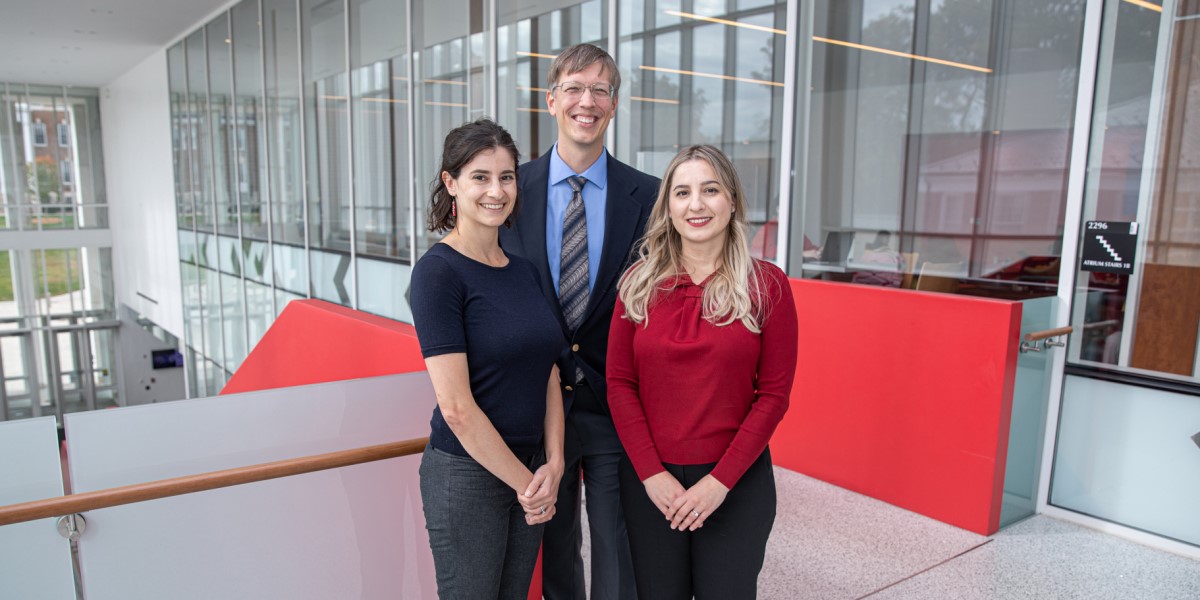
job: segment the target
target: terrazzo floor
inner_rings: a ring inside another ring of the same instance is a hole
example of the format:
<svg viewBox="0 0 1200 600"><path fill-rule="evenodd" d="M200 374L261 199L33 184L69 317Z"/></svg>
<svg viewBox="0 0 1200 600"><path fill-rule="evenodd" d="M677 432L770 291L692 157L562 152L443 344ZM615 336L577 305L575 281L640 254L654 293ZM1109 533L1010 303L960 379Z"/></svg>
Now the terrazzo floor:
<svg viewBox="0 0 1200 600"><path fill-rule="evenodd" d="M841 599L901 600L954 599L1047 599L1200 600L1200 561L1148 548L1104 533L1040 515L1010 526L992 537L980 536L785 469L776 468L776 481L780 503L759 585L760 600ZM589 579L587 529L584 525L585 576Z"/></svg>

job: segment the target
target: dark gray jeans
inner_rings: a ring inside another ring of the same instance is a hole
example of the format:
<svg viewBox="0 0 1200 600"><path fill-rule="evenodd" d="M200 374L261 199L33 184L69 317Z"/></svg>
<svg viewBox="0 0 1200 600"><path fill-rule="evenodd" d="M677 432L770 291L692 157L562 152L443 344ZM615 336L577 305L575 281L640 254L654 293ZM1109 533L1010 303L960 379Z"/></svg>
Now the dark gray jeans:
<svg viewBox="0 0 1200 600"><path fill-rule="evenodd" d="M514 491L471 458L454 455L426 446L420 466L420 482L423 507L436 572L439 599L444 600L524 600L527 596L542 536L544 525L528 526ZM544 463L544 454L531 457L519 457L533 472Z"/></svg>

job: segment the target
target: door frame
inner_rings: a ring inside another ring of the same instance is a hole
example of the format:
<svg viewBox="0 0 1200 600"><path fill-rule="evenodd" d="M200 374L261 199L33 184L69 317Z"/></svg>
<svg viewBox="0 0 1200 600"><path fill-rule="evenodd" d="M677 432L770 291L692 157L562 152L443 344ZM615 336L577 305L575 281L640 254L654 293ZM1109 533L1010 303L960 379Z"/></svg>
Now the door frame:
<svg viewBox="0 0 1200 600"><path fill-rule="evenodd" d="M1086 2L1073 136L1071 147L1059 280L1057 293L1058 301L1056 321L1059 325L1071 325L1078 271L1080 231L1083 225L1087 172L1092 130L1105 4L1118 3L1122 0L1109 0L1109 2ZM1141 530L1052 505L1048 502L1056 451L1068 349L1061 348L1053 353L1041 466L1039 476L1036 513L1094 529L1158 549L1200 560L1200 548ZM1161 58L1169 47L1169 39L1173 30L1175 0L1163 0L1164 25L1161 29L1155 83L1164 79L1159 72L1166 68ZM1152 120L1148 126L1154 130L1160 125ZM1154 131L1149 131L1148 139L1157 137ZM1152 107L1152 115L1158 113Z"/></svg>

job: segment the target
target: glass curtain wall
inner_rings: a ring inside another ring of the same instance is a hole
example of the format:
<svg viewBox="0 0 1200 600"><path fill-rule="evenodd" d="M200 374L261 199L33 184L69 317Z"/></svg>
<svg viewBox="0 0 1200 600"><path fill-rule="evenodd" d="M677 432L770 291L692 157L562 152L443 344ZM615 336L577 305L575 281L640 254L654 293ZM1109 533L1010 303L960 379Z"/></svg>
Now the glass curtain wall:
<svg viewBox="0 0 1200 600"><path fill-rule="evenodd" d="M514 133L527 161L550 150L557 132L545 108L545 80L552 57L571 44L589 41L611 50L624 78L609 148L616 157L657 176L680 146L713 143L733 157L747 188L755 256L788 263L793 275L1009 298L1053 296L1057 280L1083 17L1084 0L874 0L798 2L790 17L786 2L743 0L501 0L491 5L480 0L245 0L169 50L176 144L187 344L195 353L193 393L214 394L288 300L313 297L403 320L410 319L406 296L410 266L438 237L425 231L425 210L445 131L470 119L492 114ZM796 59L794 74L786 70L789 48Z"/></svg>
<svg viewBox="0 0 1200 600"><path fill-rule="evenodd" d="M792 274L832 280L1014 299L1054 296L1059 272L1069 156L1085 3L1081 0L819 0L806 4L800 24L795 197L789 255Z"/></svg>

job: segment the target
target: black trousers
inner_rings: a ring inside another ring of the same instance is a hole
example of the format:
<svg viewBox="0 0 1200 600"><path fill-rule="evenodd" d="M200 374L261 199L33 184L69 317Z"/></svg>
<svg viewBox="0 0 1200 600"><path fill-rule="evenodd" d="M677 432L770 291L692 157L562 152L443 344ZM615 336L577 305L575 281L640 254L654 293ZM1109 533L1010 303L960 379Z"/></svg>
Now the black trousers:
<svg viewBox="0 0 1200 600"><path fill-rule="evenodd" d="M776 515L776 492L769 450L765 450L729 493L724 502L705 522L704 526L694 532L670 530L670 523L648 497L628 457L622 461L620 471L620 491L632 553L638 600L719 600L743 600L756 598L758 576L763 564L766 545ZM705 465L663 465L687 489L715 468L714 463Z"/></svg>
<svg viewBox="0 0 1200 600"><path fill-rule="evenodd" d="M576 384L574 403L566 419L565 470L560 484L555 517L547 523L543 538L542 567L543 597L548 600L636 600L633 567L618 490L620 461L625 455L611 420L590 385ZM583 562L581 552L581 480L583 480L590 534L591 574L591 594L585 587Z"/></svg>

